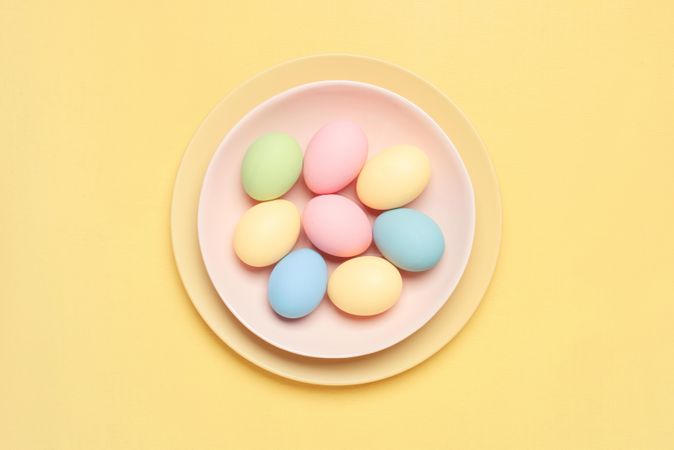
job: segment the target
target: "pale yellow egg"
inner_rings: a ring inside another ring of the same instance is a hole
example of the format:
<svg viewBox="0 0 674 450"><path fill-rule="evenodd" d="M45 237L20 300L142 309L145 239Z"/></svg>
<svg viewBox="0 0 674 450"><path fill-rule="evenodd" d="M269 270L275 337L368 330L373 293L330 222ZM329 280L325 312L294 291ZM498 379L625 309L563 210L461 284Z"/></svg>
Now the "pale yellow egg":
<svg viewBox="0 0 674 450"><path fill-rule="evenodd" d="M361 256L346 261L337 267L330 277L328 284L328 295L330 299L339 309L350 314L361 316L370 316L384 312L394 305L400 297L402 289L402 278L397 268L383 258L372 256Z"/></svg>
<svg viewBox="0 0 674 450"><path fill-rule="evenodd" d="M233 245L236 254L242 262L254 267L264 267L275 263L292 250L299 236L300 230L300 215L294 204L286 200L280 199L257 204L245 212L239 221L234 232Z"/></svg>
<svg viewBox="0 0 674 450"><path fill-rule="evenodd" d="M357 194L362 203L373 209L386 210L400 207L412 201L421 194L428 184L431 171L430 162L426 154L417 147L410 145L397 145L383 150L366 162L357 180Z"/></svg>

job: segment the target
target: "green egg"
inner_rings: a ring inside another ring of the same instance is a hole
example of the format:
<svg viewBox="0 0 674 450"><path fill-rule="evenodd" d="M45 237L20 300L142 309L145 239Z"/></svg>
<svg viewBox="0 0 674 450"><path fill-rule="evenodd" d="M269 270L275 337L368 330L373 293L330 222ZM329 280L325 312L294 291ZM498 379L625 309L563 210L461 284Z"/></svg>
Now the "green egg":
<svg viewBox="0 0 674 450"><path fill-rule="evenodd" d="M258 137L250 146L244 157L241 169L241 178L244 190L252 198L259 201L272 200L280 197L290 190L297 180L301 172L303 155L299 143L291 136L285 133L273 132Z"/></svg>

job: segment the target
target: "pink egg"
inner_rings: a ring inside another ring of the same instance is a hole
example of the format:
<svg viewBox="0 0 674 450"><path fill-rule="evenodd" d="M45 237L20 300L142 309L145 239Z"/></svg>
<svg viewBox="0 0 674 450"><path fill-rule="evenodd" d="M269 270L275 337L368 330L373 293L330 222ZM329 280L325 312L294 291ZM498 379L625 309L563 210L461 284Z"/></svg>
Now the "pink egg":
<svg viewBox="0 0 674 450"><path fill-rule="evenodd" d="M357 177L367 158L368 148L367 137L361 128L353 122L341 120L328 123L319 130L312 138L305 152L303 174L306 185L313 192L319 194L327 194L334 193L342 189Z"/></svg>
<svg viewBox="0 0 674 450"><path fill-rule="evenodd" d="M370 245L372 238L372 227L365 213L356 203L345 197L338 195L323 195L312 198L306 205L302 217L303 229L311 242L320 250L331 255L342 257L352 257L365 251Z"/></svg>

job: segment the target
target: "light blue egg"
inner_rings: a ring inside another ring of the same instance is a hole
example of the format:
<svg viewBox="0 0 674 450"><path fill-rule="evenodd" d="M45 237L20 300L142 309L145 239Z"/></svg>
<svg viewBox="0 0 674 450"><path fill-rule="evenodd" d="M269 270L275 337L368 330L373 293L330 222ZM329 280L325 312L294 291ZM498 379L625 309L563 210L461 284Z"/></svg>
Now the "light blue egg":
<svg viewBox="0 0 674 450"><path fill-rule="evenodd" d="M398 267L406 271L417 272L428 270L435 266L443 255L445 246L444 239L441 229L429 216L416 210L407 208L400 208L387 211L379 215L375 221L373 235L376 246L385 258Z"/></svg>
<svg viewBox="0 0 674 450"><path fill-rule="evenodd" d="M310 248L302 248L293 251L278 262L270 274L268 286L268 299L273 310L283 317L292 319L304 317L310 313L319 305L325 294L327 285L328 271L326 263L320 254Z"/></svg>

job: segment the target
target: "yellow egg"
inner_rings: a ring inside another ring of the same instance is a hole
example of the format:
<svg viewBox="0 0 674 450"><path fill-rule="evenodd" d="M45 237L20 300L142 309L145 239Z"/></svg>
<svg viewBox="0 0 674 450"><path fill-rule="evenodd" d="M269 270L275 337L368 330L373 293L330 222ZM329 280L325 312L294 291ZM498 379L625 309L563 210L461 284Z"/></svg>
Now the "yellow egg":
<svg viewBox="0 0 674 450"><path fill-rule="evenodd" d="M286 200L280 199L257 204L244 213L236 227L233 240L234 251L241 261L253 267L264 267L275 263L292 250L298 238L300 230L300 215L294 204Z"/></svg>
<svg viewBox="0 0 674 450"><path fill-rule="evenodd" d="M357 194L362 203L373 209L384 210L400 207L414 200L426 187L430 178L430 162L426 154L416 147L409 145L398 145L383 150L366 162L357 180Z"/></svg>
<svg viewBox="0 0 674 450"><path fill-rule="evenodd" d="M339 309L350 314L361 316L369 316L381 313L393 306L399 299L402 289L402 279L400 273L393 265L383 258L372 256L361 256L346 261L337 267L330 277L328 284L328 295L330 299Z"/></svg>

